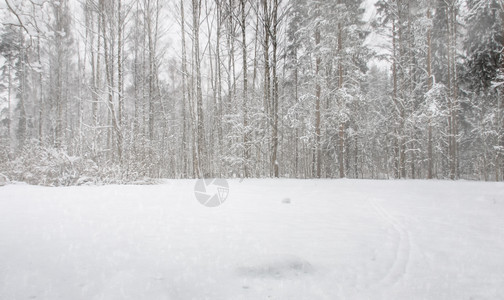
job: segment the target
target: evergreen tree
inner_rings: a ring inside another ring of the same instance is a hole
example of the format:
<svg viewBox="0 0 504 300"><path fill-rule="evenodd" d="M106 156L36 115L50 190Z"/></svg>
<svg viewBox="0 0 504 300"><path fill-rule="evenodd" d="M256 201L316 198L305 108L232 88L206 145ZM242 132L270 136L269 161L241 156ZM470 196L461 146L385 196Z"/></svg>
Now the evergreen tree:
<svg viewBox="0 0 504 300"><path fill-rule="evenodd" d="M479 140L479 145L471 145L481 149L477 152L471 154L481 157L478 153L483 153L482 169L485 179L489 178L489 169L493 169L495 179L504 178L504 119L503 115L504 105L503 75L504 57L503 53L504 39L504 11L502 1L494 0L467 0L468 11L465 20L467 31L463 44L466 55L467 66L464 70L464 82L471 100L466 108L466 114L473 129L472 134L473 140Z"/></svg>

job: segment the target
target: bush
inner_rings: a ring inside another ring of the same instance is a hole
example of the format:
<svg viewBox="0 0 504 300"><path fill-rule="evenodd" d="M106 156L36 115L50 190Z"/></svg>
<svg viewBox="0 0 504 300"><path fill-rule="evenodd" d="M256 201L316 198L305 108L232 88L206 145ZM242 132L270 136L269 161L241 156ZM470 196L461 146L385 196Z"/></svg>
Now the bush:
<svg viewBox="0 0 504 300"><path fill-rule="evenodd" d="M25 146L15 159L0 162L0 172L5 178L5 182L12 181L20 181L35 185L54 186L65 186L91 184L99 184L152 183L156 181L139 177L136 172L129 172L126 176L117 164L108 162L105 166L101 166L94 161L90 159L68 155L65 149L61 149L39 145L37 141L32 141Z"/></svg>
<svg viewBox="0 0 504 300"><path fill-rule="evenodd" d="M35 141L33 141L24 146L22 150L15 159L11 160L4 164L5 172L10 179L14 181L22 181L31 184L51 186L61 186L74 185L80 183L82 177L86 174L92 175L97 168L93 161L75 157L68 156L65 150L41 146Z"/></svg>

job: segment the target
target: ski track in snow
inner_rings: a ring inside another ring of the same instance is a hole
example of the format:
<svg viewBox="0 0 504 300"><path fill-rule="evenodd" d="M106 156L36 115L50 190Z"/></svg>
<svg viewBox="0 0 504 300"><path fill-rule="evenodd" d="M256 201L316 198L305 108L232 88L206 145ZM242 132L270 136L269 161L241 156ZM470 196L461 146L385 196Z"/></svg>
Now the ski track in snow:
<svg viewBox="0 0 504 300"><path fill-rule="evenodd" d="M378 285L384 286L386 287L395 284L406 274L411 255L411 239L410 234L407 229L404 228L398 220L394 217L379 203L377 199L371 199L370 202L378 216L391 226L397 233L398 237L394 259L390 268L384 277L379 281Z"/></svg>

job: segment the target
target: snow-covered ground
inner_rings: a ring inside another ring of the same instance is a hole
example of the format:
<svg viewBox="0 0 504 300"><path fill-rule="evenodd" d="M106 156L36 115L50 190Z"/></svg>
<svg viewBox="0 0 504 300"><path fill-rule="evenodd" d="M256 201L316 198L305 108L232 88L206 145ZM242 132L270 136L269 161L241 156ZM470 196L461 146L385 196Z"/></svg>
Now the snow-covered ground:
<svg viewBox="0 0 504 300"><path fill-rule="evenodd" d="M156 186L96 186L52 188L14 184L0 187L0 299L504 299L504 183L432 181L299 180L266 180L229 180L229 198L221 206L210 208L201 205L193 194L195 180L171 180Z"/></svg>

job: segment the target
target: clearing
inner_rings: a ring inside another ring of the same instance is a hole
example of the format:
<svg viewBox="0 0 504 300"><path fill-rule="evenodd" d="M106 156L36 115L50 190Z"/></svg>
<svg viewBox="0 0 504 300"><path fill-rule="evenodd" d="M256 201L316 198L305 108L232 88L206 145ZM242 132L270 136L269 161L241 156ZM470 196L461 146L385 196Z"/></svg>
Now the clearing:
<svg viewBox="0 0 504 300"><path fill-rule="evenodd" d="M0 187L0 299L268 299L504 299L504 184L461 181L410 181L247 179L229 181L229 196L221 206L211 208L201 205L194 196L195 180L167 180L164 184L148 186L89 186L53 188L14 184Z"/></svg>

